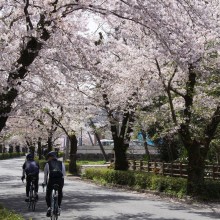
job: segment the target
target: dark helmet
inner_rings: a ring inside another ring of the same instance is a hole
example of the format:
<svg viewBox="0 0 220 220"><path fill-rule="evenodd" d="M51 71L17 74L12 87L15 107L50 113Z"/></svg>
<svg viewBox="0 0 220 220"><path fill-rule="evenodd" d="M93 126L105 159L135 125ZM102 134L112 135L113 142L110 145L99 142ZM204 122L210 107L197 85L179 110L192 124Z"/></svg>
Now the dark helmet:
<svg viewBox="0 0 220 220"><path fill-rule="evenodd" d="M30 153L26 156L27 161L28 160L33 160L34 159L34 155Z"/></svg>
<svg viewBox="0 0 220 220"><path fill-rule="evenodd" d="M57 153L53 151L51 151L47 154L47 158L51 157L56 158L57 158Z"/></svg>

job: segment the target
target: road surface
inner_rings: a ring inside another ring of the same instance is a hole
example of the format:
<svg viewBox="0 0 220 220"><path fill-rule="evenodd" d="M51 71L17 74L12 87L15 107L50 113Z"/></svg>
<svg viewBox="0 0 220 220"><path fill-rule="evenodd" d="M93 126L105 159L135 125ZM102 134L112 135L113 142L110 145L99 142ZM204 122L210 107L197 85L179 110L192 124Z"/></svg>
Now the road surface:
<svg viewBox="0 0 220 220"><path fill-rule="evenodd" d="M68 220L115 220L113 219L122 220L143 220L147 219L152 220L201 220L220 219L220 204L192 205L177 202L156 196L114 189L109 189L85 182L79 179L73 178L67 178L65 182L64 192L64 196L61 215L59 219ZM41 187L39 190L39 201L37 204L35 212L28 211L24 201L25 197L25 186L20 180L22 171L21 168L25 158L5 160L0 161L0 203L6 207L12 209L21 214L28 220L42 220L47 219L46 214L45 194ZM40 183L42 183L43 175L41 172L40 177Z"/></svg>

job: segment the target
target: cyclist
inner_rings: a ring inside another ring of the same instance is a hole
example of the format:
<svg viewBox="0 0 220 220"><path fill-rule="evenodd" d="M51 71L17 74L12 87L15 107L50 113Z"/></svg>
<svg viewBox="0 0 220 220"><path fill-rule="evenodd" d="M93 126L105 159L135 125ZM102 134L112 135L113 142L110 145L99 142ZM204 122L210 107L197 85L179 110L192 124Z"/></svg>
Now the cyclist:
<svg viewBox="0 0 220 220"><path fill-rule="evenodd" d="M62 191L64 184L64 176L66 175L65 171L65 167L63 163L57 159L57 153L53 151L52 151L47 154L47 159L48 161L45 166L44 171L44 183L41 185L47 185L46 196L46 201L48 208L46 216L49 217L50 217L51 213L51 194L53 189L53 185L56 184L60 185L59 186L58 191L58 214L60 214L61 208L61 204L63 195ZM48 177L49 175L49 179Z"/></svg>
<svg viewBox="0 0 220 220"><path fill-rule="evenodd" d="M24 200L27 202L29 202L29 194L31 182L33 177L36 177L34 178L35 192L35 197L38 201L38 190L39 172L39 165L34 159L34 155L30 153L26 156L26 160L22 167L23 171L22 170L22 175L21 180L23 181L25 178L25 174L26 176L26 197L28 197Z"/></svg>

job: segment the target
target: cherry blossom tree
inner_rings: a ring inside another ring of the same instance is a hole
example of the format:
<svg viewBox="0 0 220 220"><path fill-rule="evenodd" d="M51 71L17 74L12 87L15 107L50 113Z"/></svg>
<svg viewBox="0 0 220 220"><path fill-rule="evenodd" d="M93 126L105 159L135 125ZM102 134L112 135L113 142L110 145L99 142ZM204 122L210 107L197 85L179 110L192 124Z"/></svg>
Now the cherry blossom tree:
<svg viewBox="0 0 220 220"><path fill-rule="evenodd" d="M101 109L104 116L109 122L115 143L116 161L116 169L127 169L126 152L138 108L142 109L153 102L156 97L166 95L168 102L162 106L167 118L172 120L167 126L167 133L177 132L188 152L189 159L188 194L197 194L203 185L205 160L210 144L216 133L219 123L219 98L210 93L210 87L214 85L216 92L218 89L217 82L212 78L219 75L219 46L220 18L219 14L220 4L214 0L195 0L191 1L179 0L146 1L142 0L90 1L81 0L72 2L66 1L38 1L37 3L27 0L21 3L11 0L4 2L1 8L1 30L5 34L1 36L1 63L2 81L0 97L0 132L4 126L14 107L16 98L21 101L22 97L18 95L22 88L22 83L26 89L25 79L31 79L34 90L39 84L50 85L46 90L39 90L39 95L49 91L55 95L66 98L53 98L53 102L58 104L69 113L81 112L74 118L83 119L99 114ZM98 21L103 20L101 31L93 37L89 36L86 27L88 20L80 18L82 13L89 18L89 13L95 13ZM33 76L39 76L53 83L44 82ZM52 97L51 93L46 94ZM32 79L36 79L35 83Z"/></svg>
<svg viewBox="0 0 220 220"><path fill-rule="evenodd" d="M76 21L79 16L78 11L84 8L83 4L79 3L69 3L69 1L49 1L51 0L43 1L39 0L39 1L26 0L21 2L11 0L1 2L0 9L0 13L1 19L0 19L1 37L1 81L2 79L0 98L0 131L2 130L13 108L13 104L19 93L19 89L26 76L31 72L30 68L40 56L48 56L52 53L52 49L47 48L47 43L59 27L71 25L71 23L75 24L76 29L80 26ZM66 18L71 13L74 15L68 20L72 22L66 22ZM41 65L42 59L38 61L38 65ZM42 50L46 48L46 52Z"/></svg>
<svg viewBox="0 0 220 220"><path fill-rule="evenodd" d="M198 194L204 184L204 168L205 160L211 141L215 134L219 124L219 99L209 95L207 96L201 87L209 77L212 77L213 73L217 71L218 76L219 62L219 47L217 46L219 41L219 27L220 23L219 18L219 2L215 1L173 1L119 1L113 3L109 1L105 1L101 7L95 4L88 6L94 11L106 16L117 24L118 19L124 20L124 24L115 27L124 40L128 40L133 36L137 39L139 37L142 44L145 44L147 63L150 59L155 65L156 69L149 62L148 71L154 76L157 71L160 78L165 92L168 98L172 122L171 129L176 130L179 134L186 149L187 149L189 158L188 189L188 194ZM131 35L127 30L128 25L131 21L142 29L145 36L141 40L142 35L136 32ZM196 130L193 121L195 118L204 118L201 114L208 113L207 118L202 122L206 122L204 127L197 123ZM177 117L177 113L181 113L181 117ZM198 138L198 129L201 132ZM213 85L217 82L211 80ZM203 100L209 100L206 104ZM178 112L176 108L180 108ZM161 64L164 70L162 71Z"/></svg>

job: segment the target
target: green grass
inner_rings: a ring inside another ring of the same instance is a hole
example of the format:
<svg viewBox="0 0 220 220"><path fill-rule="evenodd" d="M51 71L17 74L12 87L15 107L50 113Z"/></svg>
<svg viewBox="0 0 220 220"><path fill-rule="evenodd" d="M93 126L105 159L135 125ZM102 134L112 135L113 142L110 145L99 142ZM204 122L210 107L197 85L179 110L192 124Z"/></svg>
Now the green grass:
<svg viewBox="0 0 220 220"><path fill-rule="evenodd" d="M103 160L99 161L95 161L83 160L78 160L77 163L77 165L80 165L78 166L83 165L89 165L87 164L92 165L101 165L105 164L105 161Z"/></svg>
<svg viewBox="0 0 220 220"><path fill-rule="evenodd" d="M87 164L92 165L101 165L105 164L105 161L104 160L98 161L81 160L80 160L77 160L77 166L80 167L82 165L89 165ZM36 158L35 160L39 162L40 168L42 170L43 170L46 162L46 160L42 159L44 160L39 160ZM66 171L68 172L69 165L69 161L67 160L65 163Z"/></svg>
<svg viewBox="0 0 220 220"><path fill-rule="evenodd" d="M24 218L18 214L14 213L14 212L9 210L5 208L1 205L0 206L0 220L24 220Z"/></svg>

